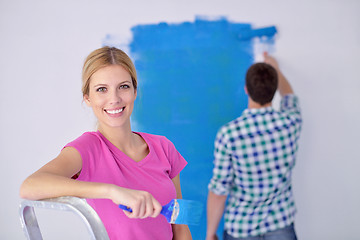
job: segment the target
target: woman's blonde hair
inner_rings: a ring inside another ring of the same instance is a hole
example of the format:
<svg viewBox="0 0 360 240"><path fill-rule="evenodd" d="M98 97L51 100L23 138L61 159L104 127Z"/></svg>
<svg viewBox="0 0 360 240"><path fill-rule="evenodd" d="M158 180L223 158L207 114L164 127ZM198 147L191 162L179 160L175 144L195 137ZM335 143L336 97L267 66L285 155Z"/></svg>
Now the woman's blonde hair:
<svg viewBox="0 0 360 240"><path fill-rule="evenodd" d="M82 77L82 92L84 96L89 94L89 89L90 79L93 74L100 69L107 66L112 65L119 65L125 68L129 73L132 79L132 82L135 90L137 90L137 79L136 70L134 65L132 61L126 53L119 49L112 47L106 46L95 50L89 54L85 61L83 66Z"/></svg>

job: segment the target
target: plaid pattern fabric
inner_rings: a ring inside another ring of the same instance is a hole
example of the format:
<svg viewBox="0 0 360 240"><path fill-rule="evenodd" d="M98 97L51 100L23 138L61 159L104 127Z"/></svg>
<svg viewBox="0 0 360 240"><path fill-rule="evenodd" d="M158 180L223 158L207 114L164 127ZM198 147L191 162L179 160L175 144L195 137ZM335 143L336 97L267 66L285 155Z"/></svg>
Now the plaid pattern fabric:
<svg viewBox="0 0 360 240"><path fill-rule="evenodd" d="M209 190L219 195L229 195L224 217L225 221L225 230L232 236L236 238L260 235L266 232L285 227L293 223L296 210L291 187L291 171L295 164L296 153L298 148L298 141L302 123L298 98L293 94L282 97L280 111L276 111L271 107L256 109L246 109L240 117L224 125L218 132L215 143L213 176L208 186Z"/></svg>

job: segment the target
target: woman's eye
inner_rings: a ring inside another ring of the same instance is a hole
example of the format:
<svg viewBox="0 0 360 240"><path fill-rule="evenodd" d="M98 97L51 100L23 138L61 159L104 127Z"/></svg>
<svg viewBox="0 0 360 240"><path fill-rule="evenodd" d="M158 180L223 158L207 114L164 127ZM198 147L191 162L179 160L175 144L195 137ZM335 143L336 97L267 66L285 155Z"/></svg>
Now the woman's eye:
<svg viewBox="0 0 360 240"><path fill-rule="evenodd" d="M121 84L120 89L126 89L130 88L130 86L126 84L122 85Z"/></svg>
<svg viewBox="0 0 360 240"><path fill-rule="evenodd" d="M104 87L99 87L99 88L95 90L98 92L105 92L106 90L106 88Z"/></svg>

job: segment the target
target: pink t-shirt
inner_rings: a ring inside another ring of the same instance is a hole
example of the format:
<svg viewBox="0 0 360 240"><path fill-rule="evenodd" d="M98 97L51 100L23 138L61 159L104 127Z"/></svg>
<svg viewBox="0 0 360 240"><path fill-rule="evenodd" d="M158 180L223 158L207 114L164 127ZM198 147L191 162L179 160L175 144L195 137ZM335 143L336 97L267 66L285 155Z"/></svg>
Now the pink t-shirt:
<svg viewBox="0 0 360 240"><path fill-rule="evenodd" d="M176 190L171 179L178 175L187 163L174 146L166 137L143 133L138 133L146 142L149 148L150 152L143 160L136 162L123 153L108 140L98 131L96 132L87 132L75 140L67 144L65 147L73 147L78 150L82 158L82 169L80 174L77 179L83 181L108 183L115 184L122 187L146 191L152 194L163 206L176 197ZM172 239L173 234L171 226L163 215L159 215L157 218L135 219L129 219L118 206L108 199L87 199L87 201L96 211L104 224L109 236L111 240L143 239L168 240Z"/></svg>

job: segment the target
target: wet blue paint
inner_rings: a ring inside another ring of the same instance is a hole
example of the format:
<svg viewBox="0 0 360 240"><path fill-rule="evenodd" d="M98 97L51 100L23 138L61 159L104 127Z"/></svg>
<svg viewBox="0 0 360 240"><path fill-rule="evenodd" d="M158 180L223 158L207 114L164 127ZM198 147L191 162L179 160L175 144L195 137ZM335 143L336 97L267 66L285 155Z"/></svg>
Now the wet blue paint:
<svg viewBox="0 0 360 240"><path fill-rule="evenodd" d="M165 23L144 25L139 25L132 28L133 40L130 44L130 54L135 63L137 69L139 89L132 119L134 130L163 135L170 139L188 162L188 166L181 173L182 190L184 199L198 200L206 204L207 192L207 185L212 175L213 161L213 144L218 129L224 124L239 116L247 105L247 97L244 92L244 81L246 70L254 61L253 41L250 39L260 33L249 24L239 23L232 23L225 19L212 21L197 19L193 22L187 22L176 24L169 24ZM200 226L190 227L194 239L204 239L206 231L206 215L204 211ZM241 32L247 34L247 39L240 39ZM222 222L220 227L218 232L222 232Z"/></svg>

